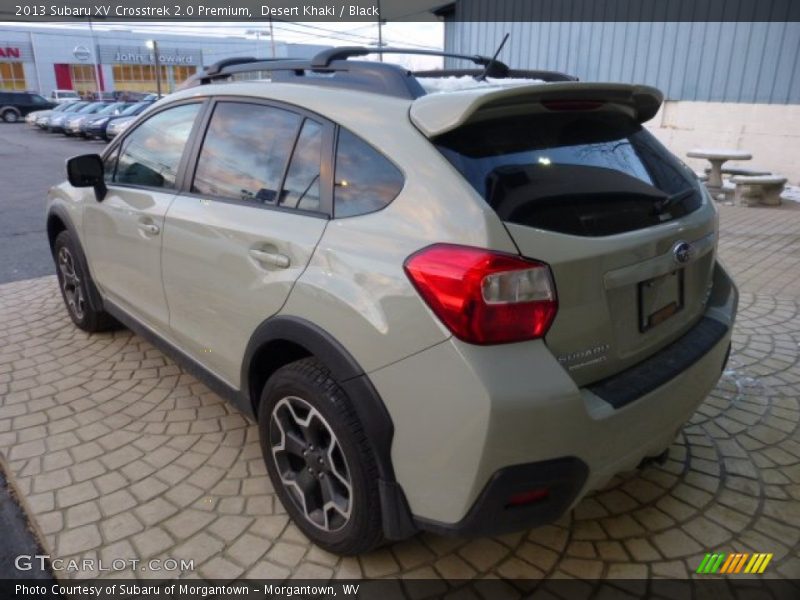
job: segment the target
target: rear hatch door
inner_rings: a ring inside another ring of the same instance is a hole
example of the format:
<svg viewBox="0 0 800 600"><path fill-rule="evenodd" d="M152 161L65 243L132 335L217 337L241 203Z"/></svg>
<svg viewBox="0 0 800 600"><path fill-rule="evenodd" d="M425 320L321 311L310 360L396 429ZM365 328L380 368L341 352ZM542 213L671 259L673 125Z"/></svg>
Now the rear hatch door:
<svg viewBox="0 0 800 600"><path fill-rule="evenodd" d="M421 97L412 105L411 118L502 219L522 255L549 263L556 286L560 309L545 341L579 386L597 382L639 362L681 336L701 317L709 291L716 243L716 213L693 173L639 124L656 113L662 97L652 88L614 84L559 83Z"/></svg>

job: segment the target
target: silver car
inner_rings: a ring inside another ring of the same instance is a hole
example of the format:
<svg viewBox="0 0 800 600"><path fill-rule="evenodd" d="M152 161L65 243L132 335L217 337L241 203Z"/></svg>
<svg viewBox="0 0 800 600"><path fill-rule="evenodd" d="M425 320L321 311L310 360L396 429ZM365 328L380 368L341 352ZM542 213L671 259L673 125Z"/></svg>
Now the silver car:
<svg viewBox="0 0 800 600"><path fill-rule="evenodd" d="M354 554L422 530L457 535L495 534L552 522L614 475L663 454L717 381L728 358L738 290L716 256L719 215L697 177L640 125L658 112L662 93L644 85L582 83L560 73L514 72L532 82L503 82L505 64L470 55L480 68L460 75L461 85L438 85L448 72L417 77L395 64L349 60L373 50L346 48L327 51L308 61L234 61L207 68L188 87L155 104L114 140L102 154L75 157L68 164L69 181L49 190L47 229L66 308L76 326L91 333L124 324L165 348L258 423L266 469L288 514L310 539L332 552ZM247 70L271 72L272 80L224 81Z"/></svg>
<svg viewBox="0 0 800 600"><path fill-rule="evenodd" d="M91 117L107 109L112 105L106 102L92 102L87 105L73 114L65 115L61 124L61 129L65 135L71 136L80 134L81 126L87 118ZM56 120L52 118L50 126L52 131L58 126Z"/></svg>
<svg viewBox="0 0 800 600"><path fill-rule="evenodd" d="M115 137L127 128L131 124L135 121L136 117L134 116L126 116L113 120L108 126L106 130L106 137L110 139Z"/></svg>

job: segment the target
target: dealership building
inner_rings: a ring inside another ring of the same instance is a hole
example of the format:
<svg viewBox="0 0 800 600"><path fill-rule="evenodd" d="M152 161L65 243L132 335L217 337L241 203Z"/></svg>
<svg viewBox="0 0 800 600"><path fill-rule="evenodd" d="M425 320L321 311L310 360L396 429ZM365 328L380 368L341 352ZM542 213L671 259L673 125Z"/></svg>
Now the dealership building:
<svg viewBox="0 0 800 600"><path fill-rule="evenodd" d="M276 41L273 46L268 37L223 37L135 32L127 30L104 30L96 25L94 31L65 27L39 27L6 23L0 27L0 89L36 91L47 97L53 89L66 89L83 92L114 91L156 92L156 57L159 64L162 89L167 93L202 67L230 57L240 56L271 57L273 53L277 57L309 57L328 46L288 43ZM147 46L150 40L157 42L158 56Z"/></svg>

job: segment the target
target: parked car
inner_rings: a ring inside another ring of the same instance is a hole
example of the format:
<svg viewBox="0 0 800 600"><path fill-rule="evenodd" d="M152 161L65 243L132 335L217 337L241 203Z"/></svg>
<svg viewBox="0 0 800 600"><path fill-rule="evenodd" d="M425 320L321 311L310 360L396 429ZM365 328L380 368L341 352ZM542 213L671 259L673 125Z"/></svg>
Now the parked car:
<svg viewBox="0 0 800 600"><path fill-rule="evenodd" d="M13 123L18 121L31 112L51 108L56 105L50 102L41 96L37 94L26 92L0 92L0 118L7 123Z"/></svg>
<svg viewBox="0 0 800 600"><path fill-rule="evenodd" d="M73 102L81 100L81 99L77 91L73 90L61 90L57 89L52 91L50 95L50 101L54 103L59 104L67 102Z"/></svg>
<svg viewBox="0 0 800 600"><path fill-rule="evenodd" d="M75 103L62 103L50 108L43 110L38 110L30 112L26 115L25 120L26 123L32 126L36 125L38 120L46 117L55 112L61 112Z"/></svg>
<svg viewBox="0 0 800 600"><path fill-rule="evenodd" d="M98 113L95 117L86 121L83 126L83 133L89 138L100 138L110 140L112 136L108 136L107 132L107 128L111 127L116 121L130 117L131 119L142 112L152 104L152 102L138 102L138 103L127 105L126 108L117 114L108 114L102 115Z"/></svg>
<svg viewBox="0 0 800 600"><path fill-rule="evenodd" d="M51 121L58 123L57 127L63 127L63 122L65 118L77 112L88 105L89 101L79 101L70 104L65 109L37 118L36 125L45 130L50 132Z"/></svg>
<svg viewBox="0 0 800 600"><path fill-rule="evenodd" d="M546 81L504 86L506 66L491 58L463 56L487 66L467 73L462 89L439 92L396 64L347 60L372 49L334 48L300 64L297 60L247 63L247 69L272 71L273 81L223 82L243 65L215 65L141 116L102 152L75 157L67 165L69 181L49 190L47 230L66 308L75 326L92 333L123 323L177 356L207 383L257 420L266 469L285 510L306 536L329 551L351 555L423 530L456 535L497 534L551 522L618 473L663 455L719 378L727 360L737 303L737 288L716 257L718 213L698 178L641 125L658 112L663 96L652 86L581 82L560 73L513 71L514 76ZM490 85L472 78L487 73L501 79ZM306 76L323 68L326 78ZM450 77L446 70L426 77Z"/></svg>
<svg viewBox="0 0 800 600"><path fill-rule="evenodd" d="M108 105L104 102L87 102L83 107L73 112L63 112L57 115L52 115L48 122L48 130L52 133L63 133L66 135L73 135L69 128L85 116L91 115Z"/></svg>
<svg viewBox="0 0 800 600"><path fill-rule="evenodd" d="M95 119L102 119L110 116L119 115L123 110L129 106L126 102L114 102L112 103L106 103L97 110L92 113L83 116L79 119L75 118L67 120L67 129L70 134L83 137L87 137L86 129L88 124Z"/></svg>
<svg viewBox="0 0 800 600"><path fill-rule="evenodd" d="M136 120L136 116L121 116L109 122L106 128L105 136L108 141L112 139L121 133L131 124Z"/></svg>

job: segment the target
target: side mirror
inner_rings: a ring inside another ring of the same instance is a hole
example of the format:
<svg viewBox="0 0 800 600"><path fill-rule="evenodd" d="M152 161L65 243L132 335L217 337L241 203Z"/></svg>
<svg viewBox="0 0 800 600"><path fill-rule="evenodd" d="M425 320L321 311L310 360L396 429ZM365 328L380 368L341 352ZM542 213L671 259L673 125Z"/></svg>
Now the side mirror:
<svg viewBox="0 0 800 600"><path fill-rule="evenodd" d="M104 179L104 169L101 157L97 154L87 154L74 157L67 160L67 172L69 183L75 187L94 187L96 197L98 201L102 201L107 193L107 189Z"/></svg>

